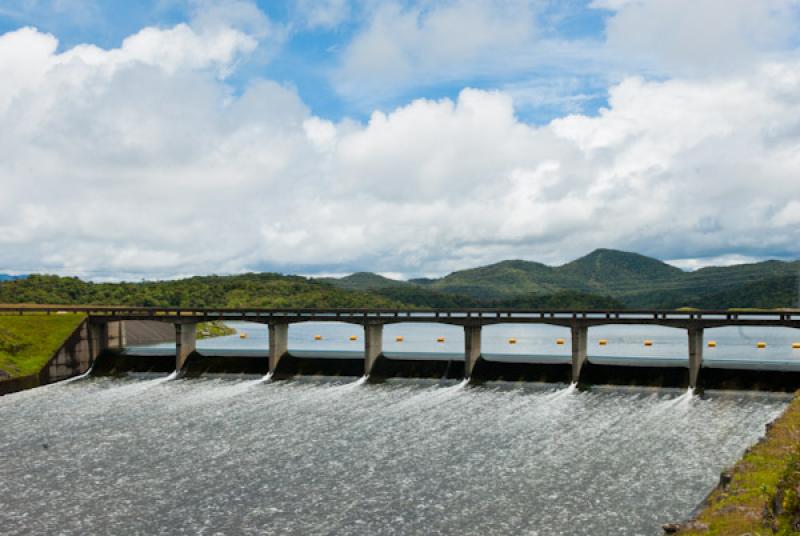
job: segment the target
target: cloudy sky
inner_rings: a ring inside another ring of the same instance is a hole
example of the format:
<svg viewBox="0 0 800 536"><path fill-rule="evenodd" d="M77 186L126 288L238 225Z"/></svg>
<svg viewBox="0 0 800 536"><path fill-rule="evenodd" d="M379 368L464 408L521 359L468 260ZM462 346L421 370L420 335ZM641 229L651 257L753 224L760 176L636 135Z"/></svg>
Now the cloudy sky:
<svg viewBox="0 0 800 536"><path fill-rule="evenodd" d="M601 246L636 251L688 267L770 258L800 258L800 0L161 0L122 3L115 0L0 0L0 272L71 274L93 279L134 279L251 271L333 274L366 269L403 277L439 274L512 257L561 264Z"/></svg>

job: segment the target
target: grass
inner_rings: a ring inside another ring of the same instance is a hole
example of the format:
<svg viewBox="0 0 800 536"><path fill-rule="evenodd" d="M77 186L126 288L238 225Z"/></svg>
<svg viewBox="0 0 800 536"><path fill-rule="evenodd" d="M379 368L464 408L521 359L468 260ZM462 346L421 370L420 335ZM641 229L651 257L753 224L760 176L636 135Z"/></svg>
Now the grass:
<svg viewBox="0 0 800 536"><path fill-rule="evenodd" d="M0 380L7 376L13 378L37 374L85 317L80 314L55 314L51 315L37 314L25 315L0 315L0 372Z"/></svg>
<svg viewBox="0 0 800 536"><path fill-rule="evenodd" d="M796 525L800 516L797 493L800 480L800 393L793 400L782 415L771 425L765 437L748 451L730 472L730 482L724 486L718 486L710 496L707 504L695 520L677 534L684 536L750 535L755 536L800 534L792 525Z"/></svg>
<svg viewBox="0 0 800 536"><path fill-rule="evenodd" d="M197 339L201 339L225 336L233 335L237 333L235 329L228 326L220 321L213 321L211 322L199 323L197 326Z"/></svg>

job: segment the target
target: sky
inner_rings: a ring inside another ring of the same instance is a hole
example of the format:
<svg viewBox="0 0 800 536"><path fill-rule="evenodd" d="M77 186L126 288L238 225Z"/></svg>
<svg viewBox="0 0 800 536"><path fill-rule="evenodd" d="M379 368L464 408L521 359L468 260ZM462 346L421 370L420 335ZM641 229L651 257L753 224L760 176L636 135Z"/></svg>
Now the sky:
<svg viewBox="0 0 800 536"><path fill-rule="evenodd" d="M602 247L634 251L690 269L708 265L800 258L800 0L143 0L0 0L0 272L73 274L90 280L132 280L262 271L315 275L373 271L401 278L431 276L508 259L530 259L557 266Z"/></svg>

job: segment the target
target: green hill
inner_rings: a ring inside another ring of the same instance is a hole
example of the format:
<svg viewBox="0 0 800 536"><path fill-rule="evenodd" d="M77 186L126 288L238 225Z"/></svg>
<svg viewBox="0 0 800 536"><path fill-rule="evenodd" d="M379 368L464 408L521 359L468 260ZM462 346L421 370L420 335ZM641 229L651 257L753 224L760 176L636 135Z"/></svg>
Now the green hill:
<svg viewBox="0 0 800 536"><path fill-rule="evenodd" d="M571 307L579 303L602 308L614 303L622 306L644 308L675 308L685 306L710 308L725 307L790 307L797 304L799 262L770 261L725 267L711 267L688 273L656 259L634 253L604 249L598 250L561 266L552 267L534 261L510 260L486 266L454 272L441 278L414 279L407 282L392 281L373 274L353 274L355 279L363 282L370 281L373 288L389 284L396 289L405 288L408 295L412 295L412 288L455 296L463 303L527 307L534 308L553 303Z"/></svg>
<svg viewBox="0 0 800 536"><path fill-rule="evenodd" d="M791 307L797 305L800 262L770 261L686 272L653 258L627 252L601 249L556 268L532 261L510 260L486 266L454 272L443 277L398 281L368 272L360 272L341 278L312 279L271 273L194 277L181 280L132 283L92 283L73 278L39 275L11 281L0 281L0 303L32 303L207 307L418 307L445 308L476 307L563 308L676 308L685 306L708 308L748 307Z"/></svg>
<svg viewBox="0 0 800 536"><path fill-rule="evenodd" d="M47 275L32 275L22 280L0 282L0 303L78 304L148 306L165 307L262 307L269 308L292 307L395 307L403 304L379 295L367 292L338 289L328 284L298 276L287 276L269 273L226 276L212 276L194 277L180 280L132 283L97 283L85 282L80 279Z"/></svg>

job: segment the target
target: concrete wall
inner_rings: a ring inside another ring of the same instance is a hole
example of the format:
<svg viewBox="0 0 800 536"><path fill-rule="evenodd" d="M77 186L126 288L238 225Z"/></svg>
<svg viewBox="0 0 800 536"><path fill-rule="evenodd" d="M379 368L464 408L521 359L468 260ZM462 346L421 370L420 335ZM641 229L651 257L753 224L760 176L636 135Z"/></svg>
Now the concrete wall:
<svg viewBox="0 0 800 536"><path fill-rule="evenodd" d="M125 321L125 341L127 346L136 345L142 345L172 342L175 340L175 329L173 324L169 322L153 321Z"/></svg>

